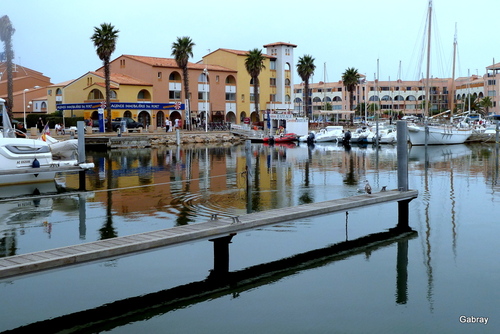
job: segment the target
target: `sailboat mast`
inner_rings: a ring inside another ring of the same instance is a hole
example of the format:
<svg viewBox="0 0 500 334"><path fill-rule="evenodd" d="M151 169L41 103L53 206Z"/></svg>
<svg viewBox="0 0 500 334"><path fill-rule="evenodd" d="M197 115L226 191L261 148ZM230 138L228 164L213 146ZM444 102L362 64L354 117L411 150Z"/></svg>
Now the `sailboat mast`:
<svg viewBox="0 0 500 334"><path fill-rule="evenodd" d="M424 117L428 117L429 113L430 95L430 60L431 38L431 27L432 19L431 21L432 13L432 0L429 0L428 11L428 29L427 52L427 60L426 77L425 98Z"/></svg>
<svg viewBox="0 0 500 334"><path fill-rule="evenodd" d="M453 122L453 115L455 103L455 70L456 58L457 38L457 24L455 24L454 48L453 57L452 78L451 94L450 115L450 122Z"/></svg>

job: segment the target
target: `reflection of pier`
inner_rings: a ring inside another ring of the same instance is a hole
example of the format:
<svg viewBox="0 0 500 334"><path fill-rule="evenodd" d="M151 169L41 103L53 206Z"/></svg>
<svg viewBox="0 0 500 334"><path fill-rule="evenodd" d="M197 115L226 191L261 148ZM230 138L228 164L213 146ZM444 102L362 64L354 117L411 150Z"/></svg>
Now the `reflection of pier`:
<svg viewBox="0 0 500 334"><path fill-rule="evenodd" d="M414 190L403 191L392 190L387 191L327 201L253 213L238 217L211 220L206 222L121 237L114 238L33 253L13 256L6 258L0 259L0 277L16 276L49 269L103 259L146 250L158 247L162 247L201 239L218 238L240 231L297 219L340 211L393 201L398 201L399 216L398 221L398 227L402 230L410 230L408 223L408 202L417 197L418 192ZM219 245L215 245L216 249L221 249Z"/></svg>
<svg viewBox="0 0 500 334"><path fill-rule="evenodd" d="M28 332L50 332L107 331L128 324L134 321L140 321L181 308L230 294L236 296L245 291L274 282L302 271L322 267L331 263L359 254L370 253L397 242L396 303L405 304L407 300L407 258L408 240L415 237L417 232L395 228L385 232L375 233L353 240L342 242L323 248L302 253L286 258L215 276L211 273L205 280L190 283L164 290L140 296L120 300L94 308L26 325L5 333ZM230 237L226 237L225 243L229 243Z"/></svg>

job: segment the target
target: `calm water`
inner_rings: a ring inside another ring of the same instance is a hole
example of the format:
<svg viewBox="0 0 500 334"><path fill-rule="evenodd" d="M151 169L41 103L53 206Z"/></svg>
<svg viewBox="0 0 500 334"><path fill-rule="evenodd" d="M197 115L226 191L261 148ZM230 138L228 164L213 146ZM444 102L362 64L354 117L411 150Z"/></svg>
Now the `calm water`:
<svg viewBox="0 0 500 334"><path fill-rule="evenodd" d="M86 332L143 333L494 333L500 332L500 265L498 259L500 253L498 207L500 199L499 168L495 145L461 145L448 147L415 148L410 150L409 187L419 190L419 197L410 203L410 224L417 236L342 256L328 255L319 258L307 255L308 260L274 273L252 278L228 289L216 290L207 279L213 266L212 242L202 241L89 264L0 281L0 332L40 321L44 332L54 332L61 322L77 323L82 318L89 323L105 320ZM376 192L383 186L397 188L396 147L379 149L353 147L349 152L333 144L292 147L269 147L252 143L251 152L245 152L245 147L185 147L177 149L147 149L87 153L97 167L87 175L87 193L83 196L72 194L0 202L1 256L31 252L204 221L214 213L229 216L356 195L367 178ZM230 268L231 272L248 273L264 264L275 261L270 267L281 265L283 259L393 228L397 220L397 203L388 203L335 214L308 218L237 234L230 245ZM461 324L460 316L489 317L488 324ZM251 195L246 188L245 156L251 156ZM78 175L68 175L58 181L69 188L78 188ZM200 287L212 291L196 298L186 297ZM52 183L37 190L47 193L57 192ZM112 320L105 314L116 309L121 316ZM1 196L21 189L2 189ZM167 305L157 301L174 300ZM60 317L52 322L42 321Z"/></svg>

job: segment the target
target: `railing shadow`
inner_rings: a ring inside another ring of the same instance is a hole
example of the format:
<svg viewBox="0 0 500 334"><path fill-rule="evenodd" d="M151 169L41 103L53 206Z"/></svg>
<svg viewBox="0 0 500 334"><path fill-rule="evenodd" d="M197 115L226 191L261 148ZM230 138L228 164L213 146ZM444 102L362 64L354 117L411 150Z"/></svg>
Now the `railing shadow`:
<svg viewBox="0 0 500 334"><path fill-rule="evenodd" d="M214 271L203 281L194 282L168 289L148 294L116 301L95 308L69 314L33 323L3 332L6 333L45 332L83 333L107 331L133 322L140 321L178 309L226 295L238 296L241 292L272 283L288 276L294 275L301 271L317 268L362 253L369 253L388 246L394 243L398 243L398 252L396 268L396 303L401 304L407 303L407 267L408 263L407 254L409 240L417 237L417 232L412 230L395 228L388 231L371 234L357 239L345 241L322 248L294 255L290 257L250 267L234 272Z"/></svg>

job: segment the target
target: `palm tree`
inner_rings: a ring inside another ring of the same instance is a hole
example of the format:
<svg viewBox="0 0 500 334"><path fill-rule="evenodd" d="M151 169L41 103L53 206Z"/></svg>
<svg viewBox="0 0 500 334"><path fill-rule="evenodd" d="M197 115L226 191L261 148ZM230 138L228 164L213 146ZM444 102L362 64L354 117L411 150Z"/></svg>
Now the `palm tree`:
<svg viewBox="0 0 500 334"><path fill-rule="evenodd" d="M306 114L308 113L310 118L312 118L312 109L309 113L309 79L314 73L316 67L314 63L314 58L310 55L305 55L302 57L300 57L296 66L298 75L299 75L304 83L304 91L303 95L304 99L304 103Z"/></svg>
<svg viewBox="0 0 500 334"><path fill-rule="evenodd" d="M489 112L489 107L490 109L493 105L493 102L489 96L485 96L487 97L483 97L479 103L481 112L482 112L484 116L488 116Z"/></svg>
<svg viewBox="0 0 500 334"><path fill-rule="evenodd" d="M258 77L263 69L265 69L264 62L266 58L259 49L255 48L255 49L249 51L246 56L245 63L245 67L247 71L251 77L253 82L254 92L254 97L255 111L259 114L259 84Z"/></svg>
<svg viewBox="0 0 500 334"><path fill-rule="evenodd" d="M12 119L13 97L13 80L12 71L13 65L12 61L14 56L14 52L12 46L12 36L15 32L15 31L8 16L5 15L0 18L0 39L4 44L4 50L6 55L7 65L7 78L8 84L7 88L8 92L8 97L7 95L8 103L6 104L6 108L9 115Z"/></svg>
<svg viewBox="0 0 500 334"><path fill-rule="evenodd" d="M342 78L343 84L346 88L349 93L349 110L353 110L354 100L354 93L355 89L358 84L361 77L357 69L353 68L349 68L342 74Z"/></svg>
<svg viewBox="0 0 500 334"><path fill-rule="evenodd" d="M189 57L193 57L193 48L195 44L190 37L184 36L186 37L178 37L176 41L172 45L171 50L175 60L177 64L182 70L183 74L184 90L184 97L187 101L186 112L186 119L189 125L190 123L190 109L189 86L188 67L188 63Z"/></svg>
<svg viewBox="0 0 500 334"><path fill-rule="evenodd" d="M116 41L118 37L119 30L115 30L114 26L109 23L103 23L98 27L94 27L94 34L90 37L96 49L96 52L99 58L103 61L105 81L106 102L107 116L107 131L112 132L110 97L111 97L110 80L110 58L116 47Z"/></svg>

